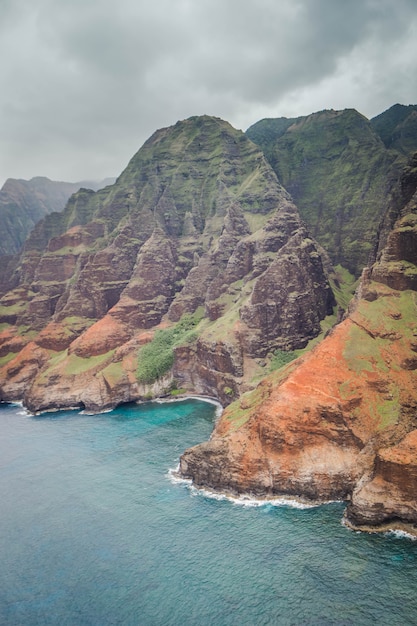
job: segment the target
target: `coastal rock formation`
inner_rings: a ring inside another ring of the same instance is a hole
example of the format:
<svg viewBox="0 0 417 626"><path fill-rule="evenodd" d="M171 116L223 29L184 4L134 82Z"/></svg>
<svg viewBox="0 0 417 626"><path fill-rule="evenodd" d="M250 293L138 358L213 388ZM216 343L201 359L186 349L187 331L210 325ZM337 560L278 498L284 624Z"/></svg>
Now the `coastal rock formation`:
<svg viewBox="0 0 417 626"><path fill-rule="evenodd" d="M351 499L346 515L350 525L372 528L387 524L407 523L414 533L417 527L416 487L417 379L417 294L415 281L417 240L417 170L413 160L405 175L408 181L414 180L414 195L397 212L397 220L375 264L364 272L358 292L347 317L313 350L263 380L255 390L244 395L225 410L209 441L188 450L181 456L180 473L197 485L227 492L263 496L290 495L312 500Z"/></svg>
<svg viewBox="0 0 417 626"><path fill-rule="evenodd" d="M2 399L22 399L32 411L78 405L94 411L124 402L163 394L172 385L216 396L226 404L253 385L254 371L259 375L263 367L255 360L265 360L276 350L300 350L321 332L321 321L333 312L335 301L325 269L326 258L301 221L296 207L258 148L244 134L218 118L205 116L191 118L156 132L134 156L115 184L96 193L85 188L73 195L62 213L53 213L37 224L27 241L13 278L15 286L0 301L1 345L0 393ZM144 344L159 340L160 346L147 358Z"/></svg>
<svg viewBox="0 0 417 626"><path fill-rule="evenodd" d="M321 183L342 202L340 211L333 203L316 220L317 229L330 225L342 255L329 245L334 260L342 260L356 272L366 253L371 252L372 263L364 270L355 297L348 307L347 273L343 267L333 268L326 252L314 239L262 152L242 133L216 117L194 117L156 132L132 159L115 184L97 192L83 188L71 196L64 211L48 215L35 226L20 257L10 268L9 286L0 301L0 400L21 400L33 412L77 406L95 412L128 402L187 392L216 396L226 408L210 440L183 453L179 471L196 484L227 492L267 496L289 495L315 501L349 499L346 518L350 525L371 528L403 523L416 532L417 510L415 505L417 408L416 385L417 355L417 154L411 160L401 179L395 180L398 154L388 152L365 119L355 112L332 111L282 124L279 133L292 148L325 128L334 139L333 148L347 167L360 139L376 152L366 179L360 173L359 196L345 196L346 185L329 163ZM312 157L305 162L311 180L319 179L322 134ZM361 203L373 185L381 205ZM279 166L294 172L291 159ZM353 171L350 186L354 189L358 180Z"/></svg>
<svg viewBox="0 0 417 626"><path fill-rule="evenodd" d="M373 529L377 525L394 526L401 522L415 526L417 521L417 505L416 501L417 485L417 429L409 433L396 445L378 450L375 460L373 478L355 491L347 512L347 518L352 525Z"/></svg>

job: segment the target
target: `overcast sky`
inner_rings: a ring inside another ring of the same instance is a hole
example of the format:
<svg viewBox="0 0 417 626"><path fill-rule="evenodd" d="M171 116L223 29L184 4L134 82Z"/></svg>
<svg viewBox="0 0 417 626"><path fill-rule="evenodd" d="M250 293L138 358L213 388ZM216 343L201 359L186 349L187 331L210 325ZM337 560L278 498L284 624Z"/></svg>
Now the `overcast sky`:
<svg viewBox="0 0 417 626"><path fill-rule="evenodd" d="M397 102L404 104L417 103L417 0L0 0L0 186L7 177L26 178L41 174L56 180L73 181L119 175L135 152L155 130L195 114L217 115L243 130L263 117L298 116L326 108L342 109L352 107L371 118Z"/></svg>

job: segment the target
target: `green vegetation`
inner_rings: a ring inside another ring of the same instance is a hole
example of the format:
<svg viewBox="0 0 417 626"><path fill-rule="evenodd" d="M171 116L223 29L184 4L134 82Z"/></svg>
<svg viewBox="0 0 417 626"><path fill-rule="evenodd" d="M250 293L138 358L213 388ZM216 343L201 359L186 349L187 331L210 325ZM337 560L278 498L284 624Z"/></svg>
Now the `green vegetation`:
<svg viewBox="0 0 417 626"><path fill-rule="evenodd" d="M365 398L366 409L372 416L378 429L382 430L398 422L401 405L398 384L395 378L395 372L401 372L401 367L394 359L390 359L390 353L394 345L405 348L405 355L409 349L409 342L414 339L417 304L415 292L410 291L396 292L381 284L372 283L379 297L371 302L361 299L355 312L354 318L357 323L352 325L344 349L343 354L352 372L352 379L374 373L386 375L382 378L380 393L370 399ZM340 391L345 400L355 400L355 392L349 379L341 385ZM365 410L362 405L353 410L359 412Z"/></svg>
<svg viewBox="0 0 417 626"><path fill-rule="evenodd" d="M282 184L291 194L312 234L326 250L334 263L340 263L358 278L367 262L376 238L378 225L387 203L387 189L402 162L399 154L386 149L368 120L354 110L339 111L325 111L291 120L283 118L260 121L247 131L247 135L263 149Z"/></svg>
<svg viewBox="0 0 417 626"><path fill-rule="evenodd" d="M249 420L251 413L250 408L242 408L241 403L242 397L228 406L227 409L226 417L229 421L233 423L233 431L237 430Z"/></svg>
<svg viewBox="0 0 417 626"><path fill-rule="evenodd" d="M170 395L174 397L177 396L185 394L187 390L184 388L178 388L176 389L171 389L170 391Z"/></svg>
<svg viewBox="0 0 417 626"><path fill-rule="evenodd" d="M369 302L365 300L361 300L357 309L356 314L362 316L366 324L366 326L375 336L379 334L388 339L389 341L390 335L394 335L399 331L402 336L411 339L416 328L417 310L417 297L414 291L407 290L399 292L393 292L390 288L378 283L372 283L379 296L376 300ZM378 340L377 336L374 341Z"/></svg>
<svg viewBox="0 0 417 626"><path fill-rule="evenodd" d="M65 375L77 375L92 369L100 365L107 360L114 354L114 349L104 354L85 358L83 358L78 356L74 354L68 355L64 370Z"/></svg>
<svg viewBox="0 0 417 626"><path fill-rule="evenodd" d="M371 121L371 125L383 141L387 148L393 148L405 154L410 154L417 149L417 117L415 113L417 112L417 105L407 105L395 104L386 111L375 117Z"/></svg>
<svg viewBox="0 0 417 626"><path fill-rule="evenodd" d="M104 354L85 358L80 357L75 354L68 355L68 350L63 351L55 354L48 362L48 368L41 372L40 379L44 381L56 371L68 376L81 374L99 366L111 358L114 353L114 349Z"/></svg>
<svg viewBox="0 0 417 626"><path fill-rule="evenodd" d="M281 350L276 350L273 354L270 364L270 371L274 371L280 368L289 363L297 357L296 351L290 351L286 352Z"/></svg>
<svg viewBox="0 0 417 626"><path fill-rule="evenodd" d="M121 362L117 362L115 363L111 363L108 365L100 372L105 379L111 386L115 386L123 377L125 374Z"/></svg>
<svg viewBox="0 0 417 626"><path fill-rule="evenodd" d="M337 303L343 310L347 310L348 305L354 294L358 284L359 280L345 268L340 265L335 265L335 276L330 276L329 281Z"/></svg>
<svg viewBox="0 0 417 626"><path fill-rule="evenodd" d="M16 356L16 353L12 352L9 353L1 357L0 358L0 367L2 367L8 363L10 361Z"/></svg>
<svg viewBox="0 0 417 626"><path fill-rule="evenodd" d="M397 423L400 416L399 389L392 385L390 389L392 398L390 399L385 398L385 399L376 405L376 414L379 430L382 430L392 425Z"/></svg>
<svg viewBox="0 0 417 626"><path fill-rule="evenodd" d="M10 315L16 315L20 314L24 311L26 307L26 303L22 300L21 301L9 306L5 305L0 305L0 316L2 317Z"/></svg>
<svg viewBox="0 0 417 626"><path fill-rule="evenodd" d="M25 338L26 339L31 340L35 339L38 334L39 333L35 330L30 329L30 327L26 326L18 326L18 335Z"/></svg>
<svg viewBox="0 0 417 626"><path fill-rule="evenodd" d="M255 389L245 394L240 398L236 400L228 406L225 412L225 416L227 420L233 423L233 430L236 430L246 423L249 419L252 413L252 410L264 400L267 394L267 390L262 385L258 385Z"/></svg>
<svg viewBox="0 0 417 626"><path fill-rule="evenodd" d="M369 336L363 329L356 325L352 325L349 333L349 337L344 349L343 355L349 365L350 369L359 375L366 371L372 372L376 369L387 372L388 369L381 355L380 350L384 343L383 340L376 339Z"/></svg>
<svg viewBox="0 0 417 626"><path fill-rule="evenodd" d="M153 383L166 373L172 368L174 361L174 348L187 343L191 343L197 339L198 335L195 329L200 322L203 316L203 310L199 309L193 314L187 314L183 315L179 322L170 328L156 331L152 341L142 347L139 352L138 359L137 377L140 382L146 384Z"/></svg>

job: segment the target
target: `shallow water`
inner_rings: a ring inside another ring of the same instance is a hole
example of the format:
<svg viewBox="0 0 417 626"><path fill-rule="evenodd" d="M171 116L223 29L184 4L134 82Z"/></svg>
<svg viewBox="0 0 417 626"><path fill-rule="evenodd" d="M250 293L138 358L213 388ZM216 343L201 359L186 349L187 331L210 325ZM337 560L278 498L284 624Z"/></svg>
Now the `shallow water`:
<svg viewBox="0 0 417 626"><path fill-rule="evenodd" d="M29 417L16 405L0 405L0 624L5 625L207 625L306 625L417 624L417 541L394 536L353 533L341 524L344 506L340 503L302 510L285 506L245 506L211 498L169 478L168 469L175 467L183 449L207 438L212 430L215 406L192 399L182 402L125 406L106 414L91 416L69 411Z"/></svg>

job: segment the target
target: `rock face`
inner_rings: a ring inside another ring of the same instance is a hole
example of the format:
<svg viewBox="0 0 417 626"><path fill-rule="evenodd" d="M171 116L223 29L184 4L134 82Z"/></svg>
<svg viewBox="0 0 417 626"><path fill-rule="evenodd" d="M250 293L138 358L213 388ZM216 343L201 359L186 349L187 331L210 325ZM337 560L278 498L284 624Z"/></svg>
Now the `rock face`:
<svg viewBox="0 0 417 626"><path fill-rule="evenodd" d="M379 222L388 205L389 192L397 188L399 170L405 163L402 150L397 152L386 147L380 137L376 126L355 110L350 109L341 111L326 110L304 117L290 119L284 118L262 120L247 130L247 135L263 149L283 185L291 194L311 233L326 250L334 264L341 264L358 277L368 262L377 240Z"/></svg>
<svg viewBox="0 0 417 626"><path fill-rule="evenodd" d="M404 522L415 526L417 518L417 506L416 502L417 484L417 429L406 435L398 444L388 448L381 448L376 455L373 478L355 491L351 503L348 508L348 519L352 525L371 528L381 524L389 526Z"/></svg>
<svg viewBox="0 0 417 626"><path fill-rule="evenodd" d="M417 532L416 480L417 410L417 295L415 282L417 239L417 171L413 160L404 177L410 185L414 179L414 194L397 212L397 221L374 265L364 272L359 291L347 317L312 351L266 378L255 390L245 394L225 410L209 441L186 451L181 457L180 472L197 485L234 493L247 493L262 496L291 495L313 500L350 499L346 517L350 524L368 528L406 523L413 532Z"/></svg>
<svg viewBox="0 0 417 626"><path fill-rule="evenodd" d="M114 179L106 179L100 182L94 181L86 181L82 183L72 183L52 181L45 177L35 177L28 181L21 179L8 179L0 191L0 297L19 283L17 277L14 273L19 260L19 254L29 233L39 221L47 215L54 212L62 212L70 196L87 183L91 189L99 189L114 181Z"/></svg>
<svg viewBox="0 0 417 626"><path fill-rule="evenodd" d="M30 180L16 179L7 179L0 191L0 255L10 255L19 253L29 233L38 221L50 213L62 211L71 195L87 184L78 182L74 183L52 181L45 177L35 177ZM109 180L101 183L88 182L88 186L92 189L98 189L113 181Z"/></svg>
<svg viewBox="0 0 417 626"><path fill-rule="evenodd" d="M114 185L96 192L84 189L73 195L62 213L53 213L37 224L27 241L13 279L15 286L0 301L0 323L6 325L0 339L1 352L0 389L2 399L22 399L32 411L80 405L95 411L122 402L162 394L171 384L217 396L226 404L253 384L254 371L261 369L255 360L264 359L276 349L292 350L302 348L321 332L321 319L332 313L335 302L324 268L323 253L309 235L288 193L283 189L260 150L241 133L216 117L195 117L156 132L133 158ZM154 376L137 374L145 343L160 340L161 357L169 368L153 363ZM189 318L199 325L181 342L175 333ZM162 340L168 337L177 356L173 369L171 358Z"/></svg>
<svg viewBox="0 0 417 626"><path fill-rule="evenodd" d="M387 148L394 149L403 154L409 156L417 150L417 105L407 105L395 104L386 111L371 119L371 125L383 141Z"/></svg>

